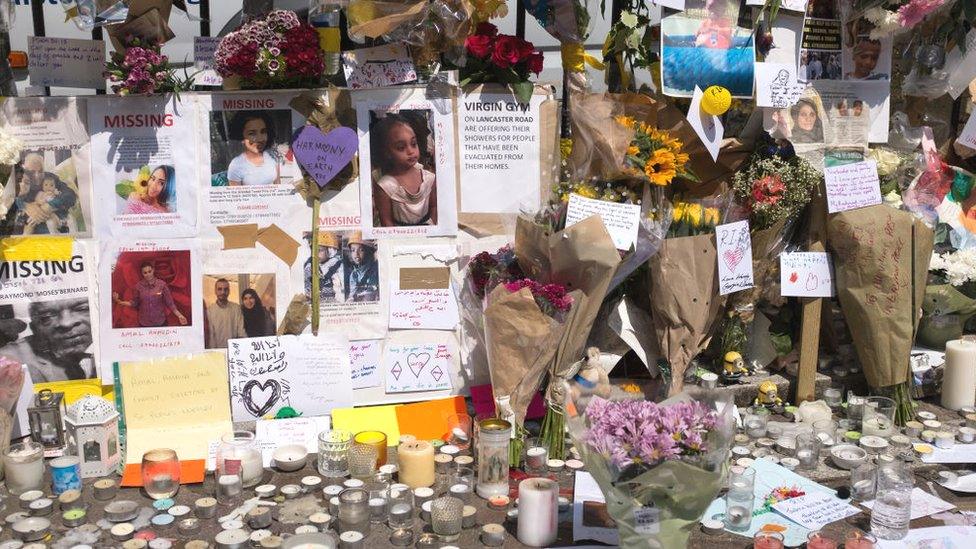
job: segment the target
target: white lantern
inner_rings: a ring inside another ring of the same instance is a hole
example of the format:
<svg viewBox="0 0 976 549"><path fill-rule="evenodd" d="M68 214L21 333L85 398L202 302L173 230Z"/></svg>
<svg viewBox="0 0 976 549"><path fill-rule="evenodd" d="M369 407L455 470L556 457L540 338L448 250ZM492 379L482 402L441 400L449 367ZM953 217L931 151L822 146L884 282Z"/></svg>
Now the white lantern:
<svg viewBox="0 0 976 549"><path fill-rule="evenodd" d="M65 419L68 438L68 452L78 455L81 461L81 478L88 478L106 476L114 471L120 459L120 449L118 419L119 415L113 405L106 400L96 396L86 395L68 407Z"/></svg>

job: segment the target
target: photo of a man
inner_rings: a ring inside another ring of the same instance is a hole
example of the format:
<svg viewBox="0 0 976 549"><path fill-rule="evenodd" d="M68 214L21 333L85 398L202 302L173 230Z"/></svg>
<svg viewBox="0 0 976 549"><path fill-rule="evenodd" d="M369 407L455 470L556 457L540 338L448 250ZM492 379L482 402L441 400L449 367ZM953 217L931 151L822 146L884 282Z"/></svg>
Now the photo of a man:
<svg viewBox="0 0 976 549"><path fill-rule="evenodd" d="M343 266L342 255L340 251L341 244L339 235L333 232L321 231L318 234L317 251L315 257L308 258L304 266L305 296L312 296L312 276L313 270L319 278L319 295L320 303L333 302L341 299L343 292L343 279L341 270ZM309 232L305 238L311 237Z"/></svg>
<svg viewBox="0 0 976 549"><path fill-rule="evenodd" d="M371 302L379 300L379 269L376 257L376 241L363 240L361 231L354 231L349 234L346 246L347 250L348 264L346 270L346 301L359 302Z"/></svg>
<svg viewBox="0 0 976 549"><path fill-rule="evenodd" d="M230 339L267 336L274 335L276 330L275 311L275 275L270 273L220 273L218 274L205 274L202 281L204 308L204 343L206 349L219 349L226 348Z"/></svg>
<svg viewBox="0 0 976 549"><path fill-rule="evenodd" d="M0 355L16 360L27 365L33 382L38 383L92 378L97 376L93 358L90 310L87 296L42 302L33 301L26 305L28 321L29 335L24 335L0 348Z"/></svg>
<svg viewBox="0 0 976 549"><path fill-rule="evenodd" d="M206 342L206 347L211 349L218 348L226 348L228 339L247 337L244 325L244 320L240 305L232 303L228 300L230 293L230 282L225 278L219 278L214 285L215 301L211 304L206 305L206 323L207 327Z"/></svg>

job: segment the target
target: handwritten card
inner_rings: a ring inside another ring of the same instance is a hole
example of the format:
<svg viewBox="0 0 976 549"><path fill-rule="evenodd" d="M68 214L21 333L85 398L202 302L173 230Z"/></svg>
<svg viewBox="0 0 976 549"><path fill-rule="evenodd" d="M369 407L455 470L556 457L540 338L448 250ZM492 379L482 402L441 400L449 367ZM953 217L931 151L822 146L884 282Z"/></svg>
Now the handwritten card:
<svg viewBox="0 0 976 549"><path fill-rule="evenodd" d="M735 222L716 226L716 237L720 294L724 295L753 287L752 249L748 221L743 220Z"/></svg>
<svg viewBox="0 0 976 549"><path fill-rule="evenodd" d="M880 192L880 183L875 159L836 166L829 166L824 169L824 173L829 213L835 213L879 204L883 201Z"/></svg>
<svg viewBox="0 0 976 549"><path fill-rule="evenodd" d="M830 255L824 252L795 252L781 254L780 258L781 278L781 295L785 297L789 296L800 297L833 297L834 293L833 282L833 270Z"/></svg>
<svg viewBox="0 0 976 549"><path fill-rule="evenodd" d="M221 86L223 82L222 77L215 71L215 52L221 39L220 37L213 37L195 36L193 46L194 68L198 71L194 77L194 84L206 86Z"/></svg>
<svg viewBox="0 0 976 549"><path fill-rule="evenodd" d="M459 322L459 315L457 303L454 293L450 288L444 289L425 289L403 290L397 288L398 281L393 280L389 308L389 329L411 329L454 330Z"/></svg>
<svg viewBox="0 0 976 549"><path fill-rule="evenodd" d="M757 107L788 108L796 104L807 86L798 82L796 64L786 63L760 62L755 64L756 94Z"/></svg>
<svg viewBox="0 0 976 549"><path fill-rule="evenodd" d="M798 497L785 500L773 505L774 510L803 526L812 530L816 530L829 523L860 513L859 509L832 494L824 492L813 492Z"/></svg>
<svg viewBox="0 0 976 549"><path fill-rule="evenodd" d="M359 89L389 86L415 81L418 76L412 60L406 48L401 44L388 44L380 46L351 50L342 53L343 66L348 88L353 89Z"/></svg>
<svg viewBox="0 0 976 549"><path fill-rule="evenodd" d="M318 447L318 433L330 429L330 416L321 416L319 417L307 417L267 420L257 420L255 427L255 439L262 451L263 462L265 467L270 467L274 450L281 446L295 444L304 445L309 453L317 453Z"/></svg>
<svg viewBox="0 0 976 549"><path fill-rule="evenodd" d="M949 510L955 508L955 505L935 496L920 488L914 487L911 493L911 515L910 519L913 520ZM862 502L863 507L874 510L875 505L875 500Z"/></svg>
<svg viewBox="0 0 976 549"><path fill-rule="evenodd" d="M589 217L596 215L600 217L618 250L629 251L635 244L637 238L640 220L640 205L632 204L623 204L587 198L576 194L571 194L568 206L565 225L567 228Z"/></svg>
<svg viewBox="0 0 976 549"><path fill-rule="evenodd" d="M453 350L446 344L393 344L387 346L383 355L383 366L387 393L445 390L453 389L450 374L452 367Z"/></svg>
<svg viewBox="0 0 976 549"><path fill-rule="evenodd" d="M349 350L351 369L352 386L354 390L359 389L378 386L382 384L382 379L380 373L380 357L382 340L367 340L350 342Z"/></svg>
<svg viewBox="0 0 976 549"><path fill-rule="evenodd" d="M687 116L688 121L699 137L712 157L713 161L717 159L724 134L724 128L720 118L718 116L710 115L701 110L701 102L703 93L700 87L696 86L695 90Z"/></svg>
<svg viewBox="0 0 976 549"><path fill-rule="evenodd" d="M103 75L105 60L105 45L103 41L30 36L28 42L29 72L30 84L38 86L61 86L102 89L106 89L106 80Z"/></svg>
<svg viewBox="0 0 976 549"><path fill-rule="evenodd" d="M305 416L327 415L333 407L350 406L353 401L348 339L339 334L321 334L317 337L309 334L252 338L233 339L228 342L227 358L230 380L232 409L234 421L248 421L274 414L287 405Z"/></svg>

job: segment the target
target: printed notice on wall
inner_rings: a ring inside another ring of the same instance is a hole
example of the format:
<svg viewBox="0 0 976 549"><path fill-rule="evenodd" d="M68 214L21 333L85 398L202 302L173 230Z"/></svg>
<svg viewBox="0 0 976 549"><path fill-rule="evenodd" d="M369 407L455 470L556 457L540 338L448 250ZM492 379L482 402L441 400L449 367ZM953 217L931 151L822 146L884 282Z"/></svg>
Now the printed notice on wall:
<svg viewBox="0 0 976 549"><path fill-rule="evenodd" d="M829 166L825 168L824 173L829 213L836 213L868 206L880 204L882 200L876 161L871 160L836 166Z"/></svg>
<svg viewBox="0 0 976 549"><path fill-rule="evenodd" d="M510 94L482 93L465 95L459 101L461 184L461 213L517 213L522 210L536 211L540 205L540 107L547 95L533 95L528 103L519 102Z"/></svg>
<svg viewBox="0 0 976 549"><path fill-rule="evenodd" d="M30 84L34 86L60 86L105 89L106 81L103 75L105 60L105 46L104 41L30 36L28 46Z"/></svg>

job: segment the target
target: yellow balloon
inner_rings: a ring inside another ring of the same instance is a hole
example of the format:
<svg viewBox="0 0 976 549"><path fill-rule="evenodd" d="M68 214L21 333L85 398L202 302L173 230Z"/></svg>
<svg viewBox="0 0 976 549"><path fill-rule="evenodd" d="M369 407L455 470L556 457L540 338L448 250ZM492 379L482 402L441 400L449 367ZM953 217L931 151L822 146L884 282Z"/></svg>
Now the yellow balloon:
<svg viewBox="0 0 976 549"><path fill-rule="evenodd" d="M719 116L727 112L731 105L732 98L729 90L721 86L714 85L708 87L703 93L700 105L702 110L709 115Z"/></svg>

